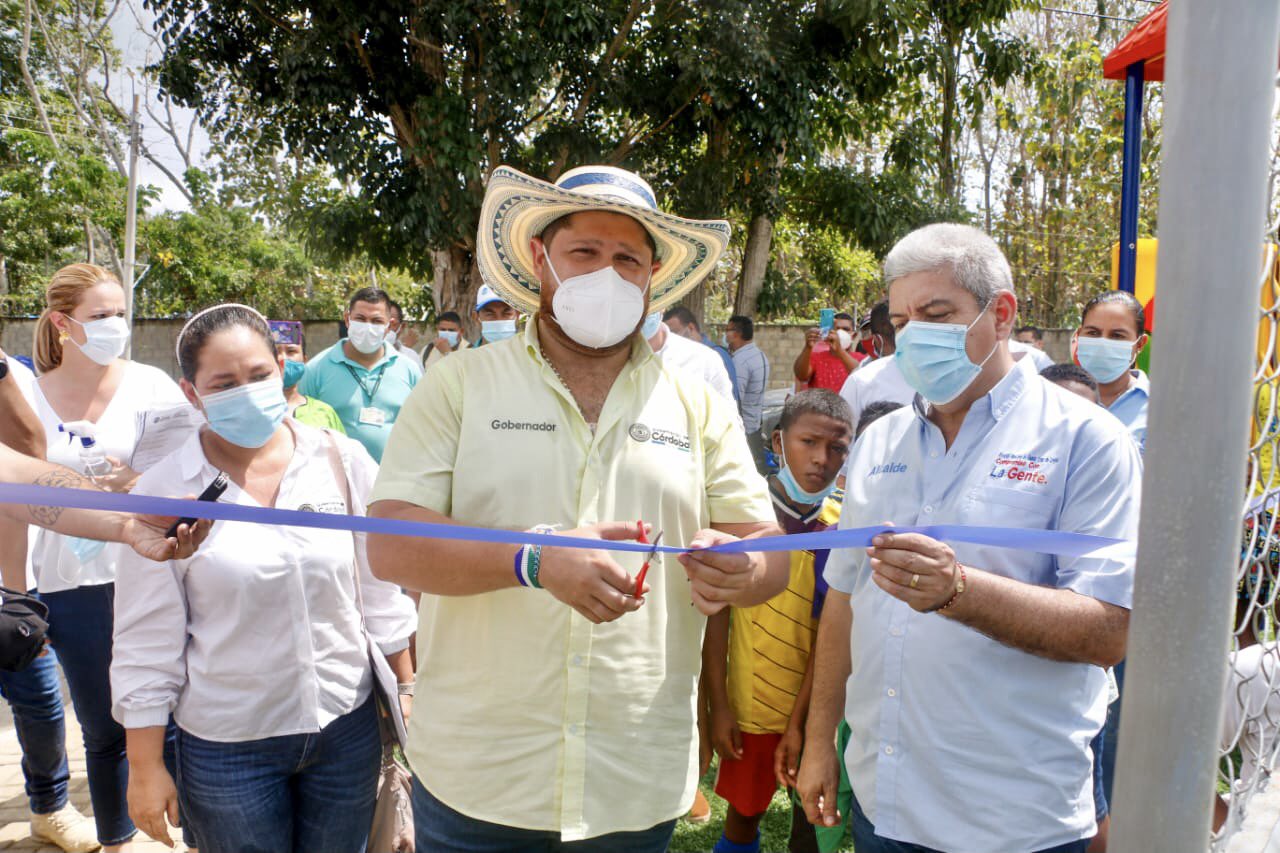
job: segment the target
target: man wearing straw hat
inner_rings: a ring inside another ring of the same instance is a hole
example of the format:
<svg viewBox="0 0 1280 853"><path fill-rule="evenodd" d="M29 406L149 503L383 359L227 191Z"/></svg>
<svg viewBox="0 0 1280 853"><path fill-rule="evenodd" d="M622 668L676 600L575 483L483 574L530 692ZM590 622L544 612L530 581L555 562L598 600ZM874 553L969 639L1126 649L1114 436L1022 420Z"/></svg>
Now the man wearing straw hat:
<svg viewBox="0 0 1280 853"><path fill-rule="evenodd" d="M490 178L477 233L479 265L487 283L517 310L535 315L518 336L441 361L407 400L387 447L369 514L380 517L520 529L546 526L576 536L618 541L651 536L688 548L778 533L765 482L757 474L731 404L701 383L664 369L638 331L645 314L670 306L713 268L728 241L728 223L691 221L659 211L648 183L621 169L594 165L569 171L553 185L500 166ZM368 545L375 573L423 594L418 642L420 712L412 720L408 756L415 774L414 805L419 851L662 851L693 799L697 781L695 694L705 613L763 602L784 588L788 570L785 554L685 554L673 560L655 556L645 583L637 589L643 554L374 536Z"/></svg>

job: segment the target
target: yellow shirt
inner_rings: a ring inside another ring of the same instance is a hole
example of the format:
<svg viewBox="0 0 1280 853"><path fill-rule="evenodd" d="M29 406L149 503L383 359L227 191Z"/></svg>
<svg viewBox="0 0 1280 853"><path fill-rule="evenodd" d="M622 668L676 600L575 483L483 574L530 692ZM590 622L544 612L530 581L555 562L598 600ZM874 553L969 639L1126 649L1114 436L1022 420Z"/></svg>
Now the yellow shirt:
<svg viewBox="0 0 1280 853"><path fill-rule="evenodd" d="M469 817L519 828L559 831L565 841L648 828L687 812L696 788L695 692L705 620L693 606L684 571L675 560L658 558L648 574L651 591L643 608L607 625L594 625L544 591L516 588L463 597L422 596L418 636L418 703L410 725L409 760L417 776L438 800ZM639 339L605 402L594 437L570 395L540 355L534 321L519 336L444 359L430 369L406 401L389 440L372 500L404 500L472 525L526 529L543 522L569 528L602 521L645 519L671 544L688 543L696 532L715 523L773 522L773 508L730 404L699 381L669 373ZM616 559L633 574L640 568L640 554L619 554Z"/></svg>
<svg viewBox="0 0 1280 853"><path fill-rule="evenodd" d="M726 681L731 706L742 731L748 733L782 733L786 731L804 676L816 634L818 619L814 616L815 578L815 554L811 551L792 551L790 555L790 575L787 589L760 605L731 609L730 638ZM839 523L840 502L827 499L816 518L825 527Z"/></svg>

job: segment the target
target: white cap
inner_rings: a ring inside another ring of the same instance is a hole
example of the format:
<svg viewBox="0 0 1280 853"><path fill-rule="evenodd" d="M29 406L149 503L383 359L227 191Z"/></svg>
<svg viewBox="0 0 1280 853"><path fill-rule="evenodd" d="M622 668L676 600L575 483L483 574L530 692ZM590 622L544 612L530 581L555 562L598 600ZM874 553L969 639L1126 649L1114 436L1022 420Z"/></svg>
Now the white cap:
<svg viewBox="0 0 1280 853"><path fill-rule="evenodd" d="M482 284L477 293L475 308L477 312L487 305L496 302L501 302L506 303L505 299L489 286Z"/></svg>

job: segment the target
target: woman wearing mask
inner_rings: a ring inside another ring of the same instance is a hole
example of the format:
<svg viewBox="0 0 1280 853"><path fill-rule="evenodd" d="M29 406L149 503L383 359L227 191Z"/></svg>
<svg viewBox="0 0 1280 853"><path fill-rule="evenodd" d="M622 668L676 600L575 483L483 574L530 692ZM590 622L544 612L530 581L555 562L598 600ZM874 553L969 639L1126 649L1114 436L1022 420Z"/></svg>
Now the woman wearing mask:
<svg viewBox="0 0 1280 853"><path fill-rule="evenodd" d="M1086 304L1072 346L1075 359L1098 382L1100 403L1125 424L1141 452L1145 444L1149 398L1149 380L1145 373L1134 366L1138 355L1147 344L1148 336L1145 332L1145 312L1140 302L1130 293L1123 291L1108 291L1094 297ZM1093 853L1105 853L1109 831L1109 811L1116 753L1120 702L1114 701L1109 706L1105 726L1092 744L1095 757L1095 809L1099 826L1098 837L1090 848ZM1125 668L1123 662L1114 668L1117 690L1123 689Z"/></svg>
<svg viewBox="0 0 1280 853"><path fill-rule="evenodd" d="M111 473L96 478L97 485L116 491L128 491L138 475L126 465L136 443L138 413L185 404L185 399L173 380L156 368L120 358L129 339L123 288L108 270L89 264L74 264L57 271L46 288L46 308L35 327L34 356L39 377L32 390L32 406L45 428L48 460L86 474L79 441L58 430L60 424L84 420L93 425L97 449L113 460ZM61 661L84 740L88 780L98 839L107 851L120 850L137 831L128 817L125 799L127 772L124 730L111 718L109 692L114 583L120 550L102 542L66 536L45 530L39 533L33 546L32 565L40 594L49 609L49 639Z"/></svg>
<svg viewBox="0 0 1280 853"><path fill-rule="evenodd" d="M1149 395L1149 381L1145 373L1134 366L1138 355L1147 344L1148 336L1145 332L1145 313L1141 304L1133 295L1123 291L1109 291L1091 298L1082 312L1081 323L1073 340L1072 348L1076 361L1098 381L1101 403L1125 424L1142 451L1145 444Z"/></svg>
<svg viewBox="0 0 1280 853"><path fill-rule="evenodd" d="M160 567L126 558L120 568L112 680L114 713L128 730L130 811L150 836L167 843L166 813L172 823L179 804L204 853L241 850L248 838L261 850L339 853L362 851L372 820L381 752L363 620L400 682L405 711L413 691L407 641L415 627L414 607L398 588L371 576L362 538L347 532L264 525L215 525L198 554ZM222 471L230 480L223 503L359 515L378 470L368 453L355 441L287 419L281 376L282 363L263 317L249 307L222 304L191 318L177 341L183 391L209 422L184 447L145 472L135 491L165 496L200 491ZM165 722L172 713L178 727L177 779L171 778L161 759Z"/></svg>
<svg viewBox="0 0 1280 853"><path fill-rule="evenodd" d="M345 435L346 431L336 412L331 406L317 398L305 396L299 392L297 386L306 371L304 344L303 339L300 335L298 343L277 343L278 350L284 359L282 366L282 378L289 415L299 422L322 429L332 429Z"/></svg>

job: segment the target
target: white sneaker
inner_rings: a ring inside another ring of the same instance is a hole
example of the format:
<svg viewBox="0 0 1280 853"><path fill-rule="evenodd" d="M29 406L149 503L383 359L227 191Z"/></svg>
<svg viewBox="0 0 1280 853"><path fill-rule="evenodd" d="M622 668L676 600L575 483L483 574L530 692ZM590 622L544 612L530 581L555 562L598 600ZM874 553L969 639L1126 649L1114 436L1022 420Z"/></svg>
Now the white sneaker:
<svg viewBox="0 0 1280 853"><path fill-rule="evenodd" d="M60 810L47 814L32 814L30 820L31 836L35 839L53 843L68 853L90 853L101 848L97 839L95 822L83 815L71 804L67 803Z"/></svg>

